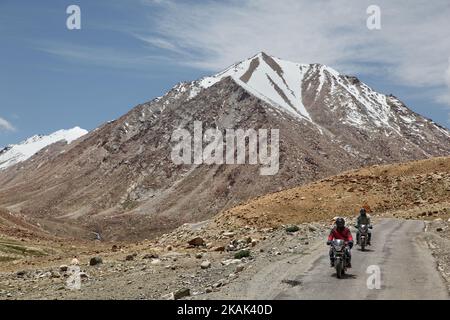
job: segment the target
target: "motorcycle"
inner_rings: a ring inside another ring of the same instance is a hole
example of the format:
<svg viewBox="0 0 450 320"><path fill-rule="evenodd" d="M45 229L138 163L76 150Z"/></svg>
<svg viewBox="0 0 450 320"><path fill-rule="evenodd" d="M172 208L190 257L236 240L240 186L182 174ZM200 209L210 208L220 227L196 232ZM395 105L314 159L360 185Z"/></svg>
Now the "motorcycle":
<svg viewBox="0 0 450 320"><path fill-rule="evenodd" d="M365 249L368 244L369 227L371 229L372 227L368 225L363 224L361 225L360 225L358 229L359 231L357 239L357 244L361 247L361 251L365 251Z"/></svg>
<svg viewBox="0 0 450 320"><path fill-rule="evenodd" d="M343 277L347 269L348 261L348 257L346 253L346 245L344 240L336 239L331 242L332 254L334 261L334 265L336 270L337 278L340 278L339 279Z"/></svg>

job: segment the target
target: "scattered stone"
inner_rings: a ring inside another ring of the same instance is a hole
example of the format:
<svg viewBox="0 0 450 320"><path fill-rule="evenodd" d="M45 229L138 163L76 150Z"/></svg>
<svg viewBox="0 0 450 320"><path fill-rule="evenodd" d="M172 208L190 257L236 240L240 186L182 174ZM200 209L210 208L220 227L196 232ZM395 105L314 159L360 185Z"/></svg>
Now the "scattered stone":
<svg viewBox="0 0 450 320"><path fill-rule="evenodd" d="M235 233L233 232L225 232L224 231L223 236L228 237L230 238L235 236Z"/></svg>
<svg viewBox="0 0 450 320"><path fill-rule="evenodd" d="M201 268L203 269L207 269L211 267L211 262L207 260L203 261L201 264Z"/></svg>
<svg viewBox="0 0 450 320"><path fill-rule="evenodd" d="M173 294L175 300L178 300L185 297L190 296L190 289L188 288L183 288L177 291Z"/></svg>
<svg viewBox="0 0 450 320"><path fill-rule="evenodd" d="M210 286L206 288L205 291L206 293L210 293L213 292L213 288Z"/></svg>
<svg viewBox="0 0 450 320"><path fill-rule="evenodd" d="M196 259L201 259L203 256L203 254L201 253L197 253L195 256Z"/></svg>
<svg viewBox="0 0 450 320"><path fill-rule="evenodd" d="M61 265L59 268L59 269L61 272L65 272L68 271L68 266L66 265Z"/></svg>
<svg viewBox="0 0 450 320"><path fill-rule="evenodd" d="M226 248L227 251L233 251L237 250L236 246L232 244L229 244Z"/></svg>
<svg viewBox="0 0 450 320"><path fill-rule="evenodd" d="M94 257L90 259L89 265L92 266L98 265L103 263L103 261L101 257Z"/></svg>
<svg viewBox="0 0 450 320"><path fill-rule="evenodd" d="M117 252L119 249L117 245L113 245L112 247L112 251L115 252Z"/></svg>
<svg viewBox="0 0 450 320"><path fill-rule="evenodd" d="M435 230L438 232L442 232L443 230L443 228L439 227Z"/></svg>
<svg viewBox="0 0 450 320"><path fill-rule="evenodd" d="M17 278L18 277L24 277L25 276L27 272L23 270L19 271L16 273Z"/></svg>
<svg viewBox="0 0 450 320"><path fill-rule="evenodd" d="M153 259L150 263L153 265L157 265L161 263L161 260L159 259Z"/></svg>
<svg viewBox="0 0 450 320"><path fill-rule="evenodd" d="M173 250L173 246L172 245L168 245L166 248L167 251L172 251Z"/></svg>
<svg viewBox="0 0 450 320"><path fill-rule="evenodd" d="M127 261L133 261L135 256L136 255L127 255L125 259Z"/></svg>
<svg viewBox="0 0 450 320"><path fill-rule="evenodd" d="M289 226L284 230L289 233L293 233L299 231L299 227L296 225L292 225L294 226Z"/></svg>
<svg viewBox="0 0 450 320"><path fill-rule="evenodd" d="M241 264L237 266L235 270L235 273L238 273L243 271L245 267L243 264Z"/></svg>
<svg viewBox="0 0 450 320"><path fill-rule="evenodd" d="M205 244L205 243L204 239L200 237L195 237L197 238L192 239L189 241L188 242L189 245L194 246L204 246Z"/></svg>
<svg viewBox="0 0 450 320"><path fill-rule="evenodd" d="M175 300L174 294L172 291L171 293L161 296L161 299L164 300Z"/></svg>
<svg viewBox="0 0 450 320"><path fill-rule="evenodd" d="M46 271L48 272L45 272L39 275L39 278L48 278L52 276L50 275L52 275L50 271Z"/></svg>
<svg viewBox="0 0 450 320"><path fill-rule="evenodd" d="M78 259L77 258L73 258L71 261L71 265L79 265L80 264Z"/></svg>
<svg viewBox="0 0 450 320"><path fill-rule="evenodd" d="M54 278L59 278L61 277L60 273L55 271L51 271L51 276L49 277Z"/></svg>
<svg viewBox="0 0 450 320"><path fill-rule="evenodd" d="M225 260L221 261L221 264L225 266L227 266L231 264L236 264L241 263L241 260L239 259L227 259L229 260Z"/></svg>
<svg viewBox="0 0 450 320"><path fill-rule="evenodd" d="M249 257L250 255L250 251L248 250L241 250L237 252L236 253L234 256L235 259L241 259L245 257Z"/></svg>
<svg viewBox="0 0 450 320"><path fill-rule="evenodd" d="M159 257L158 255L154 253L149 253L151 254L145 254L143 257L143 259L158 259Z"/></svg>
<svg viewBox="0 0 450 320"><path fill-rule="evenodd" d="M220 279L217 283L213 284L213 287L216 288L222 287L230 282L226 279Z"/></svg>

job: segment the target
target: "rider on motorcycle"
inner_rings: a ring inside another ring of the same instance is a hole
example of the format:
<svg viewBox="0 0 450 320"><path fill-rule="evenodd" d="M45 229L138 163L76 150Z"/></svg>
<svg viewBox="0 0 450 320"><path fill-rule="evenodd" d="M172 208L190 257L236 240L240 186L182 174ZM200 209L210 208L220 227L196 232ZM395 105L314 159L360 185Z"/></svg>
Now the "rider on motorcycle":
<svg viewBox="0 0 450 320"><path fill-rule="evenodd" d="M340 239L345 241L347 245L346 248L346 252L348 259L348 268L351 268L351 252L350 250L353 246L353 238L349 229L349 228L345 227L345 221L342 217L337 218L335 224L337 225L331 231L328 237L327 245L331 245L331 242L336 239ZM334 260L332 248L331 247L329 252L330 258L330 266L334 268Z"/></svg>
<svg viewBox="0 0 450 320"><path fill-rule="evenodd" d="M360 234L359 229L360 225L365 225L369 226L370 229L371 227L371 223L369 215L367 213L365 208L361 208L360 210L360 214L357 218L356 224L355 226L357 229L357 239L359 242L359 238ZM372 231L368 230L368 235L367 244L370 245L371 243L371 232Z"/></svg>

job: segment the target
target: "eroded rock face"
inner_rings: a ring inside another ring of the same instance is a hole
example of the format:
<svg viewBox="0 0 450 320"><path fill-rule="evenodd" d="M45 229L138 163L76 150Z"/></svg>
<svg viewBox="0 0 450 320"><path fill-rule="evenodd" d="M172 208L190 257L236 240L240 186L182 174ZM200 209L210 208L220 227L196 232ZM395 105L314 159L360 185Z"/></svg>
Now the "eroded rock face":
<svg viewBox="0 0 450 320"><path fill-rule="evenodd" d="M407 109L396 97L378 94L362 83L324 66L294 64L261 54L239 64L216 76L189 83L181 83L162 97L136 107L121 118L103 125L72 145L49 147L47 152L37 154L31 159L0 173L0 206L12 207L41 223L42 227L54 233L88 238L90 231L95 230L105 239L142 239L152 237L187 222L200 221L250 198L296 186L346 170L372 164L395 162L450 154L450 133L445 129ZM278 129L280 133L280 169L274 176L260 176L260 165L175 165L171 159L172 146L171 135L175 129L184 128L193 133L194 121L202 121L204 130L208 128ZM263 75L274 89L265 92L254 79Z"/></svg>

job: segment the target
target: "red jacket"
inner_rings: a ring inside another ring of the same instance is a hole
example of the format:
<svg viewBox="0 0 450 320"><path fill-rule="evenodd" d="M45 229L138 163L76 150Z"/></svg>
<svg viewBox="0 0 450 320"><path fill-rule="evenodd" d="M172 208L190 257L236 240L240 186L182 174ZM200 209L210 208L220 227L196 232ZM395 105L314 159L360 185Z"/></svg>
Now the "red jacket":
<svg viewBox="0 0 450 320"><path fill-rule="evenodd" d="M328 237L328 240L331 241L335 239L339 239L343 240L347 242L349 241L353 241L353 238L349 228L345 227L342 231L338 231L337 228L333 228Z"/></svg>

